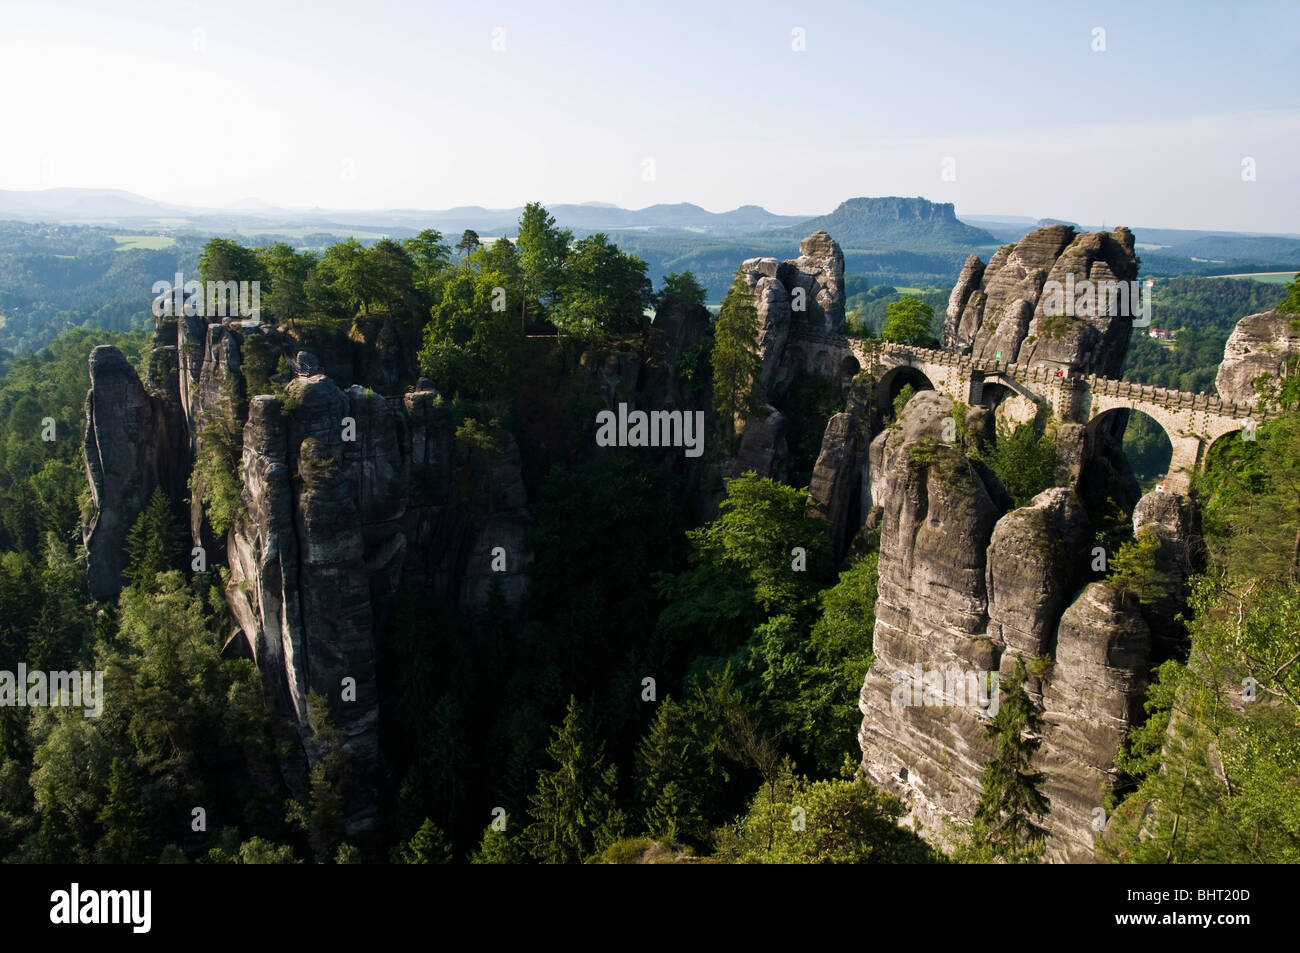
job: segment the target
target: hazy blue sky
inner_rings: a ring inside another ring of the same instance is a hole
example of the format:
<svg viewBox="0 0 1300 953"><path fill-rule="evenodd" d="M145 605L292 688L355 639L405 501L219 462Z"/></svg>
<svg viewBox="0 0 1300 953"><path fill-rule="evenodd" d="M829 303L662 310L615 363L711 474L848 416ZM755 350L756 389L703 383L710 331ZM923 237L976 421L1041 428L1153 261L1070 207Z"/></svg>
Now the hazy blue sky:
<svg viewBox="0 0 1300 953"><path fill-rule="evenodd" d="M188 204L225 204L252 197L277 205L369 208L607 201L630 207L689 200L717 212L751 202L781 213L822 213L857 195L916 195L956 204L958 214L1002 213L1067 218L1087 223L1300 232L1300 3L815 3L623 2L546 4L538 2L397 2L0 2L0 188L105 187ZM1256 182L1242 182L1244 158L1256 160ZM943 159L955 160L955 181L942 180ZM1105 30L1105 52L1092 51L1097 26Z"/></svg>

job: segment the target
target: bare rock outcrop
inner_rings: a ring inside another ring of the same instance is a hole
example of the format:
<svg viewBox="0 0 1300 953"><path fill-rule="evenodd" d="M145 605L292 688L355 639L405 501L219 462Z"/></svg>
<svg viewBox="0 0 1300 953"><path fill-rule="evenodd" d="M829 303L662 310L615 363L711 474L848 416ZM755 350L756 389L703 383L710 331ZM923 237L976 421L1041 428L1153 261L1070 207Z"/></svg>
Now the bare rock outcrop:
<svg viewBox="0 0 1300 953"><path fill-rule="evenodd" d="M972 355L975 359L1040 364L1069 371L1117 377L1122 366L1137 305L1130 298L1131 285L1138 275L1133 236L1127 228L1079 235L1068 225L1051 225L1028 234L1018 242L998 249L985 268L974 255L967 259L950 298L944 328L944 346ZM1083 288L1086 280L1101 289L1088 307L1077 311L1073 288ZM1124 282L1124 297L1112 304L1107 287ZM1059 294L1044 293L1050 281Z"/></svg>
<svg viewBox="0 0 1300 953"><path fill-rule="evenodd" d="M83 541L88 554L89 587L92 597L103 602L115 598L123 587L124 547L126 535L158 485L174 498L183 482L178 450L181 444L180 423L164 398L148 393L130 363L114 345L100 345L89 356L90 387L85 404L87 424L84 440L84 458L93 512L83 528Z"/></svg>
<svg viewBox="0 0 1300 953"><path fill-rule="evenodd" d="M861 693L863 768L876 783L903 796L927 837L945 843L948 820L970 823L991 748L985 733L990 699L985 673L997 673L1001 693L1018 657L1040 659L1024 688L1043 709L1044 729L1040 759L1052 812L1045 818L1051 859L1090 860L1095 810L1119 778L1113 763L1116 749L1140 711L1151 657L1151 634L1142 614L1102 583L1078 591L1089 569L1087 544L1091 531L1085 510L1071 487L1051 487L1025 506L1014 510L996 478L941 439L953 402L933 392L920 392L907 404L897 426L882 432L870 445L871 495L880 529L879 580L873 660ZM1174 518L1162 502L1148 504L1152 519Z"/></svg>
<svg viewBox="0 0 1300 953"><path fill-rule="evenodd" d="M1142 702L1145 696L1150 656L1150 632L1140 613L1125 604L1117 592L1106 583L1093 583L1073 602L1060 619L1052 670L1043 691L1044 729L1038 764L1046 776L1042 790L1050 802L1047 859L1055 861L1080 862L1093 860L1094 831L1100 830L1104 800L1120 779L1113 759L1130 726L1143 720Z"/></svg>
<svg viewBox="0 0 1300 953"><path fill-rule="evenodd" d="M906 796L917 822L934 831L949 817L969 816L980 791L979 779L990 750L983 736L986 715L966 695L967 675L996 670L998 661L993 644L984 633L987 608L985 553L1000 512L975 470L957 449L940 444L944 422L954 407L949 399L933 392L920 392L906 407L897 426L878 435L870 447L871 499L881 507L878 596L874 637L875 658L862 687L860 706L864 716L859 735L864 769L877 784ZM927 698L923 684L937 672L941 690Z"/></svg>
<svg viewBox="0 0 1300 953"><path fill-rule="evenodd" d="M1288 374L1290 360L1300 352L1300 329L1295 326L1299 316L1272 311L1242 317L1225 344L1224 356L1216 377L1216 390L1223 400L1253 406L1258 396L1253 382L1259 376L1284 377Z"/></svg>

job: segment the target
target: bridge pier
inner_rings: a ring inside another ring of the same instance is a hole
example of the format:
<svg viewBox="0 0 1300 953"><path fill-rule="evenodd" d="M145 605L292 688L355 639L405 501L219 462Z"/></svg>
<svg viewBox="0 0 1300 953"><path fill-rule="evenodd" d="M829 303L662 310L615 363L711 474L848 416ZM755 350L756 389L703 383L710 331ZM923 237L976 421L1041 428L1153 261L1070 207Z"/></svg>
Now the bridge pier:
<svg viewBox="0 0 1300 953"><path fill-rule="evenodd" d="M1169 468L1163 483L1164 491L1187 495L1190 489L1192 475L1198 471L1203 461L1205 446L1202 440L1195 436L1171 436L1172 452Z"/></svg>

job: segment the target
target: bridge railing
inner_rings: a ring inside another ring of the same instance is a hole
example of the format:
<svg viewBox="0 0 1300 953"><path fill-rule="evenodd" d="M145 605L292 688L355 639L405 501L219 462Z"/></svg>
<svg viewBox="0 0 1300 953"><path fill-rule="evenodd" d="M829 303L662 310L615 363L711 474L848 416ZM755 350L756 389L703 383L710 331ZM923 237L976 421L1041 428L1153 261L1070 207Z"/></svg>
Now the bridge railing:
<svg viewBox="0 0 1300 953"><path fill-rule="evenodd" d="M800 340L832 347L885 354L917 362L957 367L964 371L1006 376L1025 383L1040 382L1153 404L1173 412L1191 411L1226 417L1264 419L1277 416L1276 409L1268 409L1261 413L1255 405L1226 401L1214 394L1185 392L1173 389L1092 375L1059 376L1057 369L1042 365L1027 365L1006 361L984 359L978 360L954 351L917 347L872 339L851 339L844 336L801 329Z"/></svg>

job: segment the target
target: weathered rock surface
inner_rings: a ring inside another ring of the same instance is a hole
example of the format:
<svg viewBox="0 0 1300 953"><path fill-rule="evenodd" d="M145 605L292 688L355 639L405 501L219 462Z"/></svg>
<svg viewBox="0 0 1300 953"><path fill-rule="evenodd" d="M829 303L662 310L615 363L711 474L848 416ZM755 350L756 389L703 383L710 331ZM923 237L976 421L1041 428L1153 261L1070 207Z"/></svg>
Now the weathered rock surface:
<svg viewBox="0 0 1300 953"><path fill-rule="evenodd" d="M83 529L83 541L88 553L89 590L96 600L113 600L122 589L125 564L124 546L126 535L158 485L174 499L182 482L177 456L182 437L178 432L179 422L169 410L165 398L148 394L133 368L115 346L105 345L94 348L89 359L90 388L85 403L87 427L84 439L84 459L94 513Z"/></svg>
<svg viewBox="0 0 1300 953"><path fill-rule="evenodd" d="M876 783L905 797L926 835L943 843L948 819L970 822L980 792L983 767L991 752L980 695L981 673L998 671L1002 690L1018 656L1050 659L1042 681L1031 675L1024 688L1044 707L1044 742L1040 760L1053 810L1045 820L1051 859L1090 859L1092 826L1106 786L1114 783L1113 755L1140 708L1150 657L1150 633L1141 613L1123 606L1108 586L1094 584L1075 597L1088 569L1089 522L1073 488L1048 488L1027 506L1015 510L992 474L942 442L943 424L954 406L946 396L922 391L907 404L897 425L876 437L870 448L870 491L881 534L873 662L861 691L863 768ZM1163 503L1149 505L1156 516L1167 517Z"/></svg>
<svg viewBox="0 0 1300 953"><path fill-rule="evenodd" d="M245 399L239 336L228 326L184 318L160 326L149 371L151 395L116 348L99 348L91 355L85 457L95 511L85 530L93 595L111 599L120 590L124 533L158 484L175 500L182 499L193 455L202 445L202 427L218 417L229 417L241 436L242 509L222 544L231 573L225 595L241 640L260 667L271 705L299 731L299 751L288 756L285 773L292 786L305 778L304 767L317 757L308 726L310 693L321 693L341 731L360 783L347 807L346 828L355 832L377 821L375 786L382 782L376 673L377 639L392 615L399 586L407 580L460 607L471 621L499 586L509 610L521 613L527 596L529 560L525 540L531 529L519 451L508 432L462 443L456 436L456 418L442 409L430 382L400 399L385 399L357 384L344 391L321 371L321 362L280 333L266 338L296 372L287 382L287 402L266 394ZM210 534L196 501L192 532L198 544Z"/></svg>
<svg viewBox="0 0 1300 953"><path fill-rule="evenodd" d="M1216 390L1222 399L1252 406L1258 397L1253 382L1259 376L1283 377L1287 374L1289 360L1300 352L1300 334L1291 327L1298 316L1271 311L1247 316L1240 320L1225 344L1224 356L1215 381Z"/></svg>
<svg viewBox="0 0 1300 953"><path fill-rule="evenodd" d="M1054 648L1056 623L1088 567L1086 545L1090 532L1086 511L1073 491L1055 486L1038 495L1029 505L1007 513L998 521L987 549L988 636L1005 650L1000 676L1010 678L1017 652L1027 658L1048 653ZM1032 674L1027 688L1033 696L1042 691Z"/></svg>
<svg viewBox="0 0 1300 953"><path fill-rule="evenodd" d="M1094 827L1107 794L1120 779L1113 759L1130 726L1144 719L1142 707L1150 658L1150 633L1140 613L1124 605L1117 592L1105 583L1093 583L1074 601L1059 620L1053 669L1043 691L1044 729L1038 764L1046 776L1042 789L1050 802L1047 860L1080 862L1093 860Z"/></svg>
<svg viewBox="0 0 1300 953"><path fill-rule="evenodd" d="M766 401L778 403L796 374L806 369L803 356L792 354L787 347L792 331L797 328L815 335L835 333L842 327L844 316L844 258L838 245L826 232L816 232L801 241L799 257L782 263L773 258L754 258L742 262L741 272L754 296L762 361L760 384Z"/></svg>
<svg viewBox="0 0 1300 953"><path fill-rule="evenodd" d="M1161 596L1151 605L1142 607L1142 613L1151 631L1153 665L1172 657L1185 655L1187 638L1184 625L1175 618L1185 610L1190 576L1196 571L1199 543L1192 506L1189 500L1181 494L1153 491L1141 497L1133 510L1133 523L1135 536L1149 526L1160 541L1156 565L1166 580Z"/></svg>
<svg viewBox="0 0 1300 953"><path fill-rule="evenodd" d="M1039 364L1070 371L1118 378L1128 344L1136 302L1128 301L1129 286L1125 284L1125 306L1117 300L1114 314L1105 291L1095 297L1097 311L1090 314L1052 314L1057 301L1043 291L1050 280L1064 289L1083 287L1080 283L1131 282L1138 276L1133 237L1128 228L1079 235L1068 225L1052 225L1037 230L994 254L985 268L974 255L967 260L950 297L943 334L945 346L970 354L976 359Z"/></svg>

